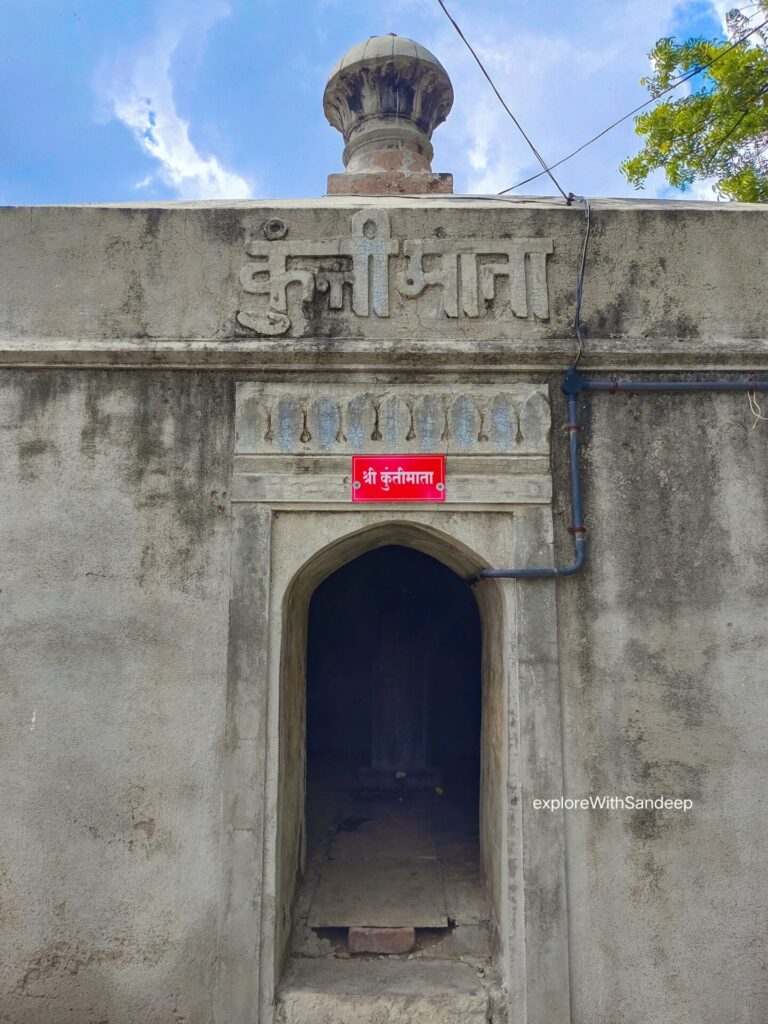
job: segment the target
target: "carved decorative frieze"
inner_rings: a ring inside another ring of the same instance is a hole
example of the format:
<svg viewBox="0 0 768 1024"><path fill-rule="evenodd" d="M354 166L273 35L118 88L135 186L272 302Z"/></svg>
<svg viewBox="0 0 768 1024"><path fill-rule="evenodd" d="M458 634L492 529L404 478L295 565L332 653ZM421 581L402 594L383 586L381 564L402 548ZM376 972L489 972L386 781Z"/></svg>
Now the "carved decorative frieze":
<svg viewBox="0 0 768 1024"><path fill-rule="evenodd" d="M376 452L516 455L549 454L550 409L545 386L515 384L504 390L482 387L409 391L403 388L362 392L340 386L325 386L315 389L284 385L244 383L237 386L236 453L242 454L333 455L361 452Z"/></svg>
<svg viewBox="0 0 768 1024"><path fill-rule="evenodd" d="M276 231L272 220L264 226L264 240L250 240L245 250L252 259L240 270L240 284L250 298L236 314L239 325L262 337L284 335L297 328L310 308L345 312L353 318L390 317L393 293L401 300L417 300L429 289L439 289L441 315L450 318L482 318L495 306L497 315L539 321L550 318L546 260L553 250L552 238L525 238L455 239L439 238L399 240L392 237L389 216L385 210L365 209L352 215L350 236L323 240L290 240L285 229Z"/></svg>

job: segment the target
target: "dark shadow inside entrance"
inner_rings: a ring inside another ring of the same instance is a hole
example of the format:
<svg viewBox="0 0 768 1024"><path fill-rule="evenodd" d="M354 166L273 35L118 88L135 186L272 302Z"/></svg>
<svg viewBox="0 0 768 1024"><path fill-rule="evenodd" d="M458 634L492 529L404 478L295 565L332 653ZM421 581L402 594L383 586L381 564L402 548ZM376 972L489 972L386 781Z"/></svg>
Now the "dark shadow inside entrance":
<svg viewBox="0 0 768 1024"><path fill-rule="evenodd" d="M319 948L328 953L327 942L345 949L348 928L415 928L420 949L451 955L485 955L488 949L486 904L480 881L479 810L481 735L481 621L473 593L461 578L436 559L408 547L389 545L365 553L338 569L317 588L310 601L307 649L307 704L306 877L298 902L297 951Z"/></svg>

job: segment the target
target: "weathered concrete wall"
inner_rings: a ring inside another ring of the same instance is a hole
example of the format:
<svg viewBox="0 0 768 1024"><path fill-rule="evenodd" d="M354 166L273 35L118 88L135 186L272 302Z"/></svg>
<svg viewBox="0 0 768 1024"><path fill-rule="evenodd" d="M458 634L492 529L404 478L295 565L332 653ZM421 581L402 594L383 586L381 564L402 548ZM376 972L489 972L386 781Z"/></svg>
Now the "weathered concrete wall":
<svg viewBox="0 0 768 1024"><path fill-rule="evenodd" d="M58 363L296 367L297 358L312 366L401 367L447 365L464 367L561 367L573 354L572 329L578 261L584 230L583 209L548 200L401 199L338 197L280 203L198 203L116 207L0 209L0 362ZM583 322L588 325L592 366L753 366L755 357L768 362L763 296L766 271L766 208L744 204L681 203L594 199ZM376 249L377 240L389 254L388 288L368 307L368 285L354 269L353 256ZM487 279L488 267L508 260L515 266L525 258L528 280L516 297L504 273ZM270 297L260 261L269 257L277 295ZM377 217L376 239L365 239L365 216ZM340 290L340 307L333 299L333 275ZM454 256L461 251L466 257L458 273ZM352 277L359 290L352 310Z"/></svg>
<svg viewBox="0 0 768 1024"><path fill-rule="evenodd" d="M687 797L695 801L692 811L572 811L566 812L572 978L575 1024L719 1024L724 1020L760 1024L768 1019L768 990L765 957L768 747L768 616L766 612L765 567L768 556L768 467L765 423L755 429L745 395L621 396L592 396L585 417L585 501L590 544L588 569L558 586L560 666L564 701L566 784L572 797L593 794ZM563 443L555 448L560 506L567 506L567 477ZM563 536L562 557L568 558L570 541Z"/></svg>
<svg viewBox="0 0 768 1024"><path fill-rule="evenodd" d="M2 674L9 700L1 765L5 786L3 1015L15 1024L52 1024L77 1019L126 1024L179 1020L209 1024L218 906L219 801L229 578L228 494L231 459L232 382L227 375L117 371L7 371L2 381L4 566ZM696 802L691 813L567 812L569 907L574 1024L717 1024L726 1019L761 1024L768 1013L760 949L765 911L766 650L768 638L762 568L768 554L768 475L763 424L754 429L744 396L596 397L586 417L585 483L591 550L586 573L558 585L558 615L566 733L566 786L570 796L591 793L688 796ZM563 446L554 434L558 508L568 507Z"/></svg>
<svg viewBox="0 0 768 1024"><path fill-rule="evenodd" d="M548 202L380 201L397 241L552 238L545 319L527 281L528 316L516 314L507 282L477 317L447 316L444 284L407 297L395 287L405 256L392 257L389 316L359 316L320 289L303 305L295 281L288 287L288 333L259 336L236 320L244 301L273 302L239 287L246 243L277 218L299 245L347 235L360 199L269 205L0 211L0 404L3 525L0 672L8 702L0 760L4 785L0 1019L17 1024L212 1024L221 876L222 766L225 744L234 381L296 383L308 398L397 387L459 396L453 412L429 421L435 435L473 454L472 474L456 486L465 505L510 500L541 506L524 558L533 559L548 516L539 448L528 491L512 471L480 472L495 457L493 429L461 398L471 389L508 390L506 370L562 368L573 351L571 321L583 214ZM591 555L584 575L557 582L557 647L546 638L553 621L550 583L498 584L543 589L520 603L515 637L546 621L539 647L530 643L517 677L523 699L509 708L523 749L509 751L509 763L523 771L522 800L510 807L505 827L529 844L513 870L550 886L514 909L508 952L517 971L523 946L543 964L560 913L556 890L559 825L531 807L538 780L556 778L561 752L550 681L562 678L566 793L690 797L691 812L566 811L572 1024L764 1024L768 1010L764 939L765 918L768 628L762 574L768 547L766 423L754 429L745 397L596 397L585 419L585 490ZM767 211L763 208L595 202L584 311L589 330L584 365L614 370L767 366L764 306ZM264 478L284 502L338 503L354 437L340 439L332 471L291 477L285 468L304 446L298 405L298 447L265 452ZM238 899L223 909L237 923L257 912L249 865L260 857L246 828L231 841ZM562 562L570 557L564 435L554 430L556 521ZM241 971L248 1014L255 956L237 942L218 953L224 973ZM567 1008L568 985L528 1000L529 1022L545 1020L549 996ZM260 808L236 795L224 806L235 826ZM249 675L243 707L258 719L261 698ZM242 500L264 501L255 472ZM248 551L244 571L257 580L259 552ZM257 745L265 722L234 741ZM235 675L268 660L262 650ZM308 420L329 406L308 402Z"/></svg>
<svg viewBox="0 0 768 1024"><path fill-rule="evenodd" d="M212 1009L219 874L221 760L226 677L232 389L227 379L184 373L11 371L0 379L2 563L0 672L4 701L0 770L3 779L0 1019L9 1024L210 1024Z"/></svg>

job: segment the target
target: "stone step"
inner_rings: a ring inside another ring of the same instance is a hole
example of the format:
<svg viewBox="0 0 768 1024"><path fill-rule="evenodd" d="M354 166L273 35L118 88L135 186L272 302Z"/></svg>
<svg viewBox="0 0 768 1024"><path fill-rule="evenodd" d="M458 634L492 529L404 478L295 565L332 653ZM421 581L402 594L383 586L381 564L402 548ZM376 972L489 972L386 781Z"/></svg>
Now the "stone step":
<svg viewBox="0 0 768 1024"><path fill-rule="evenodd" d="M487 1024L490 1016L489 992L474 968L463 962L432 963L421 960L340 960L328 959L296 959L289 965L278 996L276 1020L281 1024Z"/></svg>

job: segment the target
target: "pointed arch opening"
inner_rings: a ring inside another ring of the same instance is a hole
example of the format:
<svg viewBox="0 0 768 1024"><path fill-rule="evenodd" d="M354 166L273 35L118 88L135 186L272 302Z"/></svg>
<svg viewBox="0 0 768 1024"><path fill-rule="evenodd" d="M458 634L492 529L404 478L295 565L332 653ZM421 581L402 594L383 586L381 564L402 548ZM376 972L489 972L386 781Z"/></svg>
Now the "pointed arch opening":
<svg viewBox="0 0 768 1024"><path fill-rule="evenodd" d="M506 916L507 696L502 655L505 614L500 588L493 585L474 591L464 581L480 567L480 559L445 534L406 522L372 526L319 551L293 579L283 605L276 858L276 950L282 962L291 947L306 954L321 938L343 947L349 927L415 927L420 945L460 953L466 942L498 953Z"/></svg>

